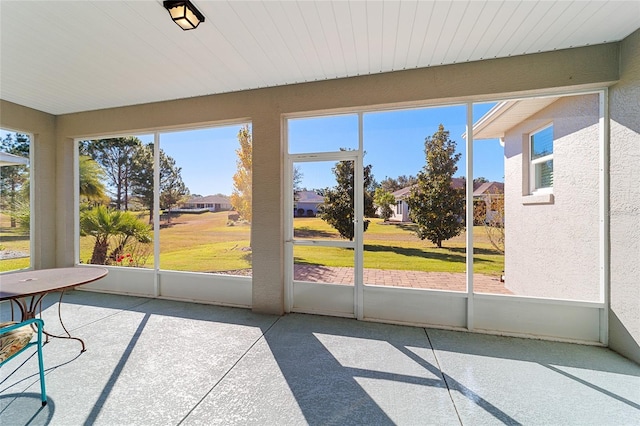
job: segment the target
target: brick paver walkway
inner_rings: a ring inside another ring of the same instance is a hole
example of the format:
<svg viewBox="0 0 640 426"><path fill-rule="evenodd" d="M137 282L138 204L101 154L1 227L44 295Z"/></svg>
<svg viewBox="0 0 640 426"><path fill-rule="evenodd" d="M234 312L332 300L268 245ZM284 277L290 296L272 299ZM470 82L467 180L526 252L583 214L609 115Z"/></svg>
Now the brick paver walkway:
<svg viewBox="0 0 640 426"><path fill-rule="evenodd" d="M396 270L364 269L364 283L369 284L400 287L406 287L466 292L466 279L464 273L431 272ZM354 281L353 274L353 268L341 267L329 267L314 265L294 265L294 279L300 281L318 282L349 285L353 285ZM474 274L474 291L478 293L505 294L512 294L497 277L481 274Z"/></svg>

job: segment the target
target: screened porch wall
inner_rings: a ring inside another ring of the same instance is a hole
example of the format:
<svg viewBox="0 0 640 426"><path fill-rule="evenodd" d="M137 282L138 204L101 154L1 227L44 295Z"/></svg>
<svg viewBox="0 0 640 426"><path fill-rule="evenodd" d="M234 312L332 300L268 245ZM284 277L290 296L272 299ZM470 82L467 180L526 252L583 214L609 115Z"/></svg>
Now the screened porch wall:
<svg viewBox="0 0 640 426"><path fill-rule="evenodd" d="M639 36L637 32L623 42L523 56L294 85L58 116L44 115L45 124L36 131L29 117L42 114L2 101L0 125L10 128L37 132L35 151L40 163L34 178L43 199L35 207L35 213L41 222L36 231L36 243L41 247L36 266L71 266L74 262L74 218L69 213L69 199L73 198L72 154L74 138L150 131L160 129L246 119L254 124L254 218L252 244L254 248L254 277L252 289L252 308L258 312L283 313L283 187L282 114L391 105L434 105L455 102L491 100L509 95L544 93L564 93L570 90L593 89L611 85L620 78L625 84L619 91L613 86L612 117L619 116L621 125L631 133L621 152L612 138L612 166L617 176L612 182L619 186L621 192L631 186L629 180L633 167L628 156L637 150L637 118L623 111L639 88L637 59L630 58L640 47ZM638 278L637 272L622 269L635 259L627 240L612 245L612 313L618 320L610 343L631 358L640 359L640 322L638 310L627 309L637 291L629 288ZM612 214L612 223L617 229L630 224L635 216L623 208L618 217ZM623 60L619 56L621 43ZM619 302L626 297L630 302Z"/></svg>

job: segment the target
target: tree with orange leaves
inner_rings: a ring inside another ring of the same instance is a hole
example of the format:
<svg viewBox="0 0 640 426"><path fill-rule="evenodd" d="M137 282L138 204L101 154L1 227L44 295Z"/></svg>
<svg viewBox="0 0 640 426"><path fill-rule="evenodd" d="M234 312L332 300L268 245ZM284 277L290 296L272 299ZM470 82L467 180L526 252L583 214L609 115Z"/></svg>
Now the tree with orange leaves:
<svg viewBox="0 0 640 426"><path fill-rule="evenodd" d="M239 131L237 136L240 147L236 149L237 159L236 163L237 170L233 177L233 184L234 188L231 197L231 203L235 211L237 211L241 218L249 222L252 222L252 136L248 125L244 125Z"/></svg>

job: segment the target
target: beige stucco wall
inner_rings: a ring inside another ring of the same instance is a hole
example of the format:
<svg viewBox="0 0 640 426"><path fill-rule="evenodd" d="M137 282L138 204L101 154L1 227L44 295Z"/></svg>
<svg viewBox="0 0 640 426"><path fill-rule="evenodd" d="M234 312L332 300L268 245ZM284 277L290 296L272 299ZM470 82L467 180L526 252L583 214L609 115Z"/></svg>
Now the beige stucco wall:
<svg viewBox="0 0 640 426"><path fill-rule="evenodd" d="M595 94L564 97L520 123L505 134L505 245L506 249L505 264L506 286L518 295L593 301L600 301L599 256L600 239L599 232L599 97ZM554 134L554 175L552 204L526 204L530 194L527 182L528 166L528 135L552 123Z"/></svg>
<svg viewBox="0 0 640 426"><path fill-rule="evenodd" d="M0 100L0 127L9 130L32 134L31 148L33 161L30 168L31 180L30 190L35 192L33 197L34 203L33 210L41 213L32 216L34 234L32 239L34 254L31 260L34 268L38 269L56 266L56 230L55 221L57 208L56 204L57 200L51 182L55 179L56 163L55 116Z"/></svg>
<svg viewBox="0 0 640 426"><path fill-rule="evenodd" d="M611 268L610 273L611 287L610 292L609 343L613 349L640 363L640 29L621 43L620 81L610 89L610 187L610 245Z"/></svg>

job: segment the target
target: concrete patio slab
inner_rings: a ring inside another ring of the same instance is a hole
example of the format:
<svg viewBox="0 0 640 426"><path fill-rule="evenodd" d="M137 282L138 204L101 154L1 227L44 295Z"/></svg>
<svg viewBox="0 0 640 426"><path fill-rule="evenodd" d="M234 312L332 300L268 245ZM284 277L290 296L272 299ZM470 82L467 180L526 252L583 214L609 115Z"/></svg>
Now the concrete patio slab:
<svg viewBox="0 0 640 426"><path fill-rule="evenodd" d="M281 318L252 350L188 418L186 424L337 424L341 425L374 424L421 424L427 419L439 424L457 423L457 416L435 361L425 333L423 329L359 322L343 319L294 314Z"/></svg>
<svg viewBox="0 0 640 426"><path fill-rule="evenodd" d="M606 348L554 342L438 330L429 330L430 341L446 377L447 383L463 424L495 424L499 422L510 424L565 425L569 424L592 425L629 425L640 424L640 367Z"/></svg>
<svg viewBox="0 0 640 426"><path fill-rule="evenodd" d="M364 322L348 319L299 314L276 316L255 314L248 310L182 302L74 291L64 296L62 314L70 333L86 339L87 351L81 354L77 341L53 339L44 349L49 405L40 407L36 357L29 351L0 369L0 425L78 425L279 424L287 425L362 424L436 424L633 425L640 419L640 366L605 348ZM57 327L57 302L52 302L42 312L48 327ZM8 303L1 303L0 318L8 315Z"/></svg>

